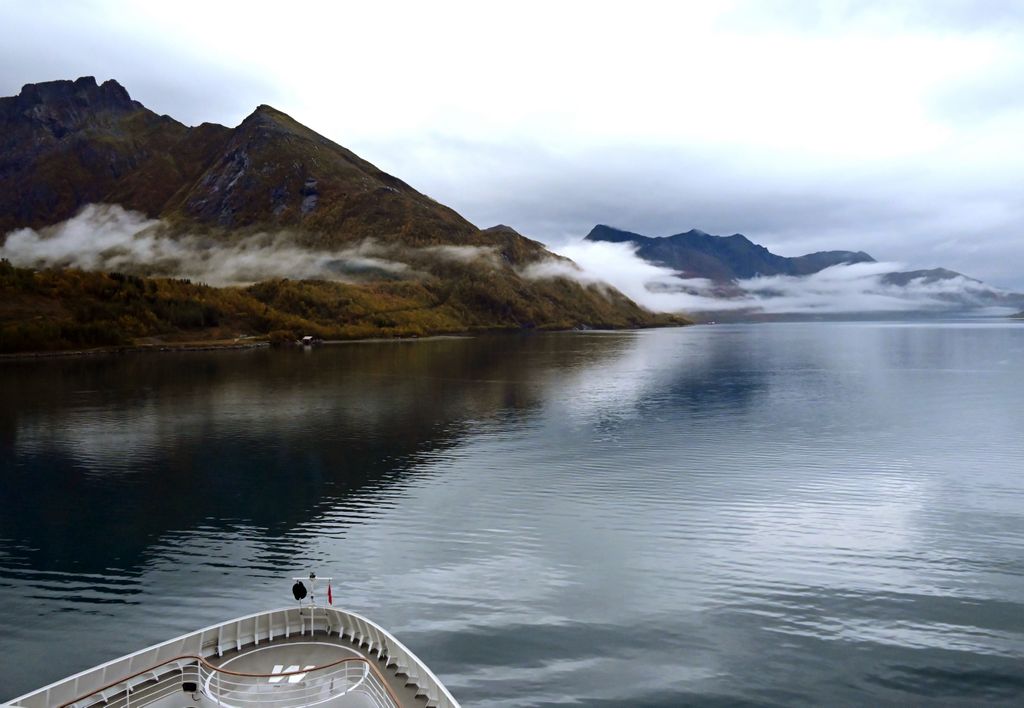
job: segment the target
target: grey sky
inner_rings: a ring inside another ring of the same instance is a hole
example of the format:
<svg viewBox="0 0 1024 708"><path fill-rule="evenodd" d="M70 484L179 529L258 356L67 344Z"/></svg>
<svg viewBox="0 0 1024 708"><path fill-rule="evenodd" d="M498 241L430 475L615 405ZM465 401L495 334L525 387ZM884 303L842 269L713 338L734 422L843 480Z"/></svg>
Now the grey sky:
<svg viewBox="0 0 1024 708"><path fill-rule="evenodd" d="M457 210L482 227L501 221L559 248L601 222L656 236L697 228L721 234L740 232L786 256L819 249L866 250L877 258L917 267L943 265L1001 286L1024 290L1024 129L1024 2L856 2L522 3L499 5L470 2L351 4L307 2L286 11L278 2L224 3L0 2L0 94L12 95L23 83L90 74L120 80L145 105L193 125L206 120L235 125L260 102L274 105Z"/></svg>

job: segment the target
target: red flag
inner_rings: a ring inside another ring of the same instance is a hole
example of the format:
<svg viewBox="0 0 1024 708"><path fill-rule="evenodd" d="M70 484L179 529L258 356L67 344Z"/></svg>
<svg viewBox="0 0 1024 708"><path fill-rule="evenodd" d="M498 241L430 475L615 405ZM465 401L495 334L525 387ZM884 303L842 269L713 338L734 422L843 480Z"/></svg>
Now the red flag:
<svg viewBox="0 0 1024 708"><path fill-rule="evenodd" d="M331 585L329 582L327 593L327 599L329 604L333 605L333 601Z"/></svg>

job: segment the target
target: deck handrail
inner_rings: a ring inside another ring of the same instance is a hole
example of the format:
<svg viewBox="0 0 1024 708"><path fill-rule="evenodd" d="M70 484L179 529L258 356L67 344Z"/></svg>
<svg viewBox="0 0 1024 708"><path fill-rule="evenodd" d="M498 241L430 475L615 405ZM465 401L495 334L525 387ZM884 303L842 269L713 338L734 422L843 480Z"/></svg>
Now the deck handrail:
<svg viewBox="0 0 1024 708"><path fill-rule="evenodd" d="M375 657L383 661L388 670L401 676L436 708L459 708L459 703L426 665L400 641L384 628L363 616L340 608L319 606L314 609L291 607L263 611L215 624L111 660L10 700L9 705L27 708L47 708L72 705L68 697L81 694L87 696L121 685L124 691L134 690L132 685L150 682L144 675L168 664L186 662L198 668L198 660L223 656L225 652L299 635L325 633L363 646L373 668L379 668L371 661ZM142 662L153 665L141 671L135 669ZM374 678L380 680L380 671L374 671Z"/></svg>
<svg viewBox="0 0 1024 708"><path fill-rule="evenodd" d="M207 661L205 657L190 654L173 657L95 689L62 704L57 708L68 708L90 697L120 685L145 674L153 672L162 667L172 663L184 661L193 661L211 671L233 676L251 678L267 678L284 677L301 674L308 674L352 662L365 664L381 684L396 707L400 706L400 700L388 684L386 678L374 664L364 657L345 657L336 661L306 669L265 674L261 673L240 672L222 668Z"/></svg>

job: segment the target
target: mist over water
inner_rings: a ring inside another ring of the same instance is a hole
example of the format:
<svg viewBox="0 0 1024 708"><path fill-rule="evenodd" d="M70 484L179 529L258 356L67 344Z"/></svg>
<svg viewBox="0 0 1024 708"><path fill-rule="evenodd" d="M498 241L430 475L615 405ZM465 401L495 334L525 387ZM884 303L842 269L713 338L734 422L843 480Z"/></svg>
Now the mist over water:
<svg viewBox="0 0 1024 708"><path fill-rule="evenodd" d="M379 621L422 657L466 706L644 705L1020 704L1024 699L1024 439L1023 324L938 322L736 325L618 333L580 333L329 346L309 352L251 351L4 362L0 371L0 683L5 699L96 663L214 622L290 602L290 576L312 570L335 577L335 602Z"/></svg>

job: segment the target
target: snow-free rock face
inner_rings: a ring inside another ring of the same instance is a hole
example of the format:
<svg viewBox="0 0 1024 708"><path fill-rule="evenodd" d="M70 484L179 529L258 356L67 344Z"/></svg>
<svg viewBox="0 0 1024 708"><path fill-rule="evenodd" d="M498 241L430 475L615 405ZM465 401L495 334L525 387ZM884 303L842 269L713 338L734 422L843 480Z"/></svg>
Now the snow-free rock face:
<svg viewBox="0 0 1024 708"><path fill-rule="evenodd" d="M117 203L153 216L161 215L178 191L201 173L208 158L229 138L230 129L207 124L191 129L168 117L155 114L131 99L126 90L113 80L98 85L91 76L72 81L57 81L26 85L17 97L0 98L0 237L18 226L38 228L70 218L84 205L95 202Z"/></svg>
<svg viewBox="0 0 1024 708"><path fill-rule="evenodd" d="M424 195L403 182L269 106L260 106L230 133L229 139L210 157L202 174L166 206L166 216L232 229L245 228L290 228L302 231L319 246L331 247L368 238L411 246L438 245L495 245L484 234L454 211Z"/></svg>
<svg viewBox="0 0 1024 708"><path fill-rule="evenodd" d="M678 271L686 277L703 278L722 282L767 275L806 275L834 265L875 261L871 256L863 252L839 251L819 252L793 258L778 256L763 246L754 243L740 233L725 237L708 234L696 229L664 238L652 238L598 224L585 238L590 241L627 242L637 244L637 255L646 260Z"/></svg>
<svg viewBox="0 0 1024 708"><path fill-rule="evenodd" d="M0 120L9 128L21 125L44 125L54 140L58 140L69 133L79 130L88 124L112 126L119 117L142 109L142 105L131 99L127 91L115 81L109 80L98 86L93 77L82 77L75 81L64 80L25 85L17 97L0 98ZM10 140L4 140L6 149Z"/></svg>

